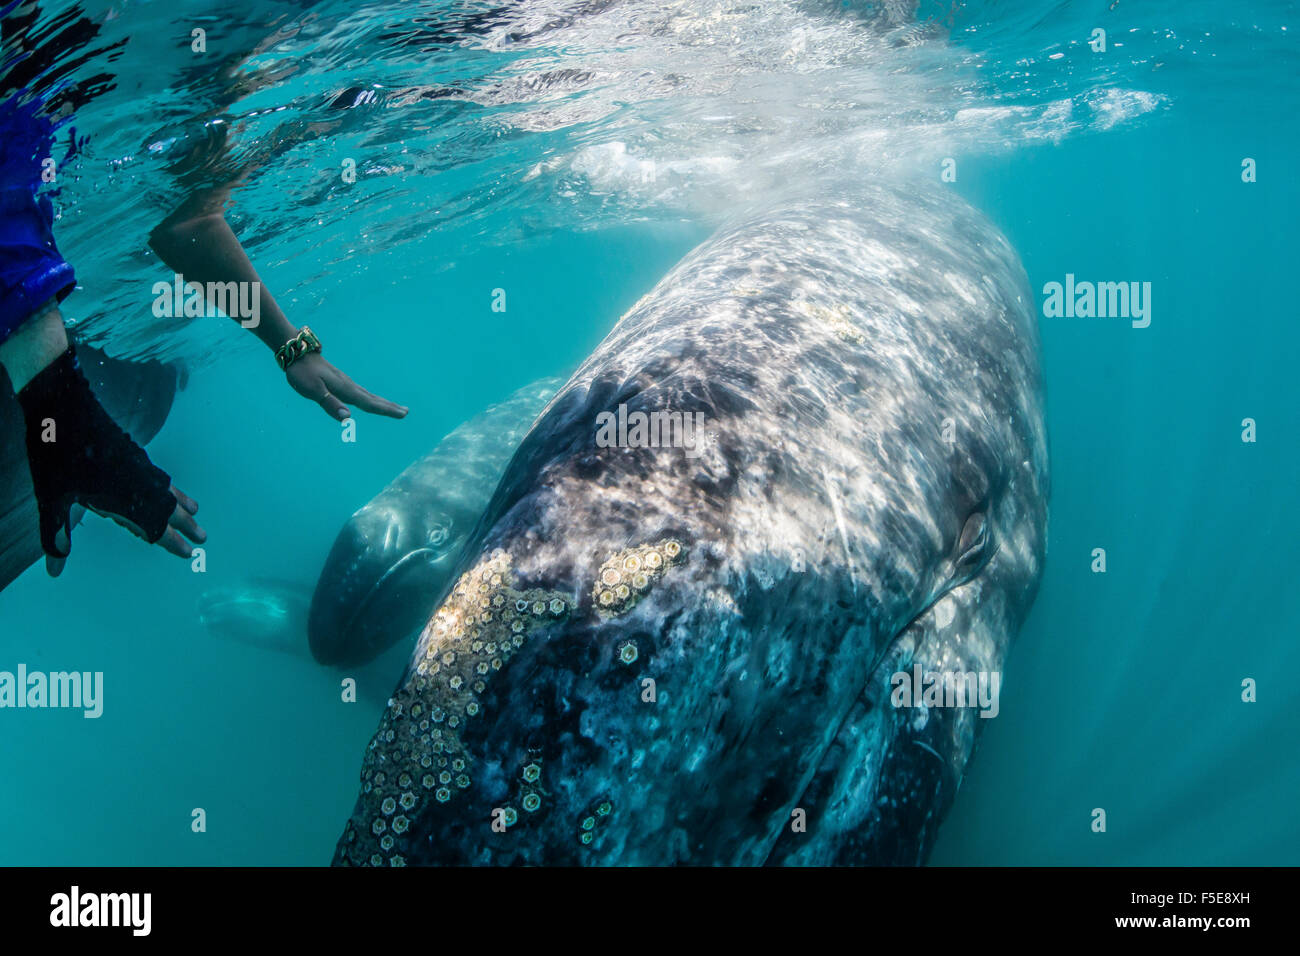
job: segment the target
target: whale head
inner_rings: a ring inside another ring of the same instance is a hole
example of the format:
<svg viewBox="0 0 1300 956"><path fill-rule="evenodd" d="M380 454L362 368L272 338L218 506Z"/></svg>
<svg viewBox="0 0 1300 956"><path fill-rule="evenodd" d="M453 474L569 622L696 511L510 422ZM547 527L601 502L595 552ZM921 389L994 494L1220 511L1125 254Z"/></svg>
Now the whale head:
<svg viewBox="0 0 1300 956"><path fill-rule="evenodd" d="M317 583L307 622L311 654L321 663L348 667L368 661L419 630L443 595L449 579L505 465L540 410L562 384L558 379L544 378L523 387L446 435L429 453L416 460L374 498L350 517L336 538Z"/></svg>
<svg viewBox="0 0 1300 956"><path fill-rule="evenodd" d="M477 515L455 514L427 502L414 509L401 507L401 497L390 496L357 510L338 534L316 586L308 619L308 634L311 652L319 663L346 666L370 660L403 636L420 629L450 572Z"/></svg>
<svg viewBox="0 0 1300 956"><path fill-rule="evenodd" d="M1023 272L1008 244L975 212L948 197L930 200L880 189L859 200L776 207L725 229L690 255L627 314L538 419L510 463L445 595L421 632L411 662L364 757L359 798L334 858L345 864L456 863L915 863L923 860L969 758L982 720L979 681L989 690L1036 590L1045 547L1047 464L1035 327ZM974 700L901 699L896 674L975 674ZM703 415L705 444L690 451L673 442L673 415ZM617 408L626 421L613 443L598 440L600 421Z"/></svg>

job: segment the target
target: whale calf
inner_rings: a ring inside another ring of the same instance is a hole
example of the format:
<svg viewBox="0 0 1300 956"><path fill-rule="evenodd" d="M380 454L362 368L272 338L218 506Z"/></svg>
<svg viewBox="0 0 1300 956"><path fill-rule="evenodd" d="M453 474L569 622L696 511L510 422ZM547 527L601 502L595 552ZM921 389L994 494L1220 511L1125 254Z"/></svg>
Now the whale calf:
<svg viewBox="0 0 1300 956"><path fill-rule="evenodd" d="M306 658L303 639L309 599L308 589L296 581L260 578L254 578L233 584L224 584L205 590L197 601L198 622L207 632L215 637L268 651Z"/></svg>
<svg viewBox="0 0 1300 956"><path fill-rule="evenodd" d="M289 578L252 576L224 582L203 590L196 603L198 622L205 634L215 642L242 645L259 655L283 656L286 660L278 663L263 657L265 666L277 667L292 666L287 660L312 661L305 632L312 589L310 582ZM388 653L379 655L371 661L349 668L346 676L354 681L358 701L378 712L388 700L394 674L401 672L407 653L395 645ZM231 650L214 643L209 652L228 656Z"/></svg>
<svg viewBox="0 0 1300 956"><path fill-rule="evenodd" d="M551 377L526 386L451 432L429 453L412 464L372 500L352 515L335 540L312 595L307 627L310 650L319 663L346 666L365 663L419 629L432 611L469 535L485 507L505 465L536 416L563 382Z"/></svg>
<svg viewBox="0 0 1300 956"><path fill-rule="evenodd" d="M835 201L790 199L748 212L693 251L627 313L545 409L516 451L417 645L363 758L358 799L335 850L335 864L820 864L924 862L971 753L982 721L976 707L893 706L894 673L919 671L996 674L1036 592L1044 558L1049 474L1036 324L1024 272L1012 248L984 218L950 193L926 194L877 184ZM699 453L630 434L619 448L596 442L599 418L620 408L647 416L702 415L706 440Z"/></svg>

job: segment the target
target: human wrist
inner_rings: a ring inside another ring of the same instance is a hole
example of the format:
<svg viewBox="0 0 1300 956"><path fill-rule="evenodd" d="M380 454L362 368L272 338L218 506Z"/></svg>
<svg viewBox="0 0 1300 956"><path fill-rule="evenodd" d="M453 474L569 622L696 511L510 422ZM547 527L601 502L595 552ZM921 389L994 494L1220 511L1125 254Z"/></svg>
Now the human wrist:
<svg viewBox="0 0 1300 956"><path fill-rule="evenodd" d="M0 344L0 365L4 366L16 393L22 390L29 382L61 356L68 348L68 341L61 314L55 300L51 300Z"/></svg>
<svg viewBox="0 0 1300 956"><path fill-rule="evenodd" d="M322 350L322 344L320 340L308 326L304 325L297 334L285 342L275 353L277 363L282 371L288 372L295 363L311 354L320 354Z"/></svg>
<svg viewBox="0 0 1300 956"><path fill-rule="evenodd" d="M297 334L299 329L295 326L282 314L277 314L263 322L255 334L273 354Z"/></svg>

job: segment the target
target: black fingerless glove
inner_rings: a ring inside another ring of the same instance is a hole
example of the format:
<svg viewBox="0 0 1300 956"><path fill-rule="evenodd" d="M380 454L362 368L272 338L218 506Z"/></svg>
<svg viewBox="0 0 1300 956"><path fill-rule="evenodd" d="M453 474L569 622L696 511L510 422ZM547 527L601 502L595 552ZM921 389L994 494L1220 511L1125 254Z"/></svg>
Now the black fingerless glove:
<svg viewBox="0 0 1300 956"><path fill-rule="evenodd" d="M41 545L47 555L60 558L68 555L56 546L58 532L66 530L70 536L70 511L73 504L80 504L102 514L119 516L137 525L150 543L160 540L177 505L170 488L170 479L103 409L78 365L72 346L31 380L17 395L25 417L27 454L39 512Z"/></svg>

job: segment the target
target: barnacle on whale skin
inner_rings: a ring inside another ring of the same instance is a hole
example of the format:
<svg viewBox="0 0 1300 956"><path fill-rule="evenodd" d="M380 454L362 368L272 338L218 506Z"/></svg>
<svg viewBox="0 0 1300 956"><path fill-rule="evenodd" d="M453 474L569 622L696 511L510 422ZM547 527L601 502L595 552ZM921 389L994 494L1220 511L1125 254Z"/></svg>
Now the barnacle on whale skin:
<svg viewBox="0 0 1300 956"><path fill-rule="evenodd" d="M542 787L541 779L544 761L540 749L530 749L528 753L528 762L522 768L520 772L520 802L526 812L533 816L541 808L545 792Z"/></svg>
<svg viewBox="0 0 1300 956"><path fill-rule="evenodd" d="M839 339L852 344L862 344L865 340L863 333L856 325L853 310L847 305L842 303L829 306L816 303L812 303L797 298L793 304L795 310L816 321L825 324Z"/></svg>
<svg viewBox="0 0 1300 956"><path fill-rule="evenodd" d="M613 810L613 803L607 795L603 795L590 803L584 812L580 815L578 825L578 834L579 842L584 846L591 846L595 838L609 820Z"/></svg>
<svg viewBox="0 0 1300 956"><path fill-rule="evenodd" d="M493 674L503 668L530 636L569 614L574 604L568 595L539 588L519 589L514 586L510 556L498 549L460 577L450 595L424 628L417 646L417 663L392 699L368 748L362 770L363 793L349 827L350 838L342 853L345 862L360 865L399 864L419 813L431 805L448 803L473 785L473 760L462 741L463 725L482 713L481 696ZM534 813L541 800L526 800L524 809ZM435 754L440 773L429 773Z"/></svg>
<svg viewBox="0 0 1300 956"><path fill-rule="evenodd" d="M679 541L669 538L657 542L626 549L608 557L598 570L592 592L592 600L599 614L607 618L625 613L631 609L671 567L684 560L685 549Z"/></svg>

